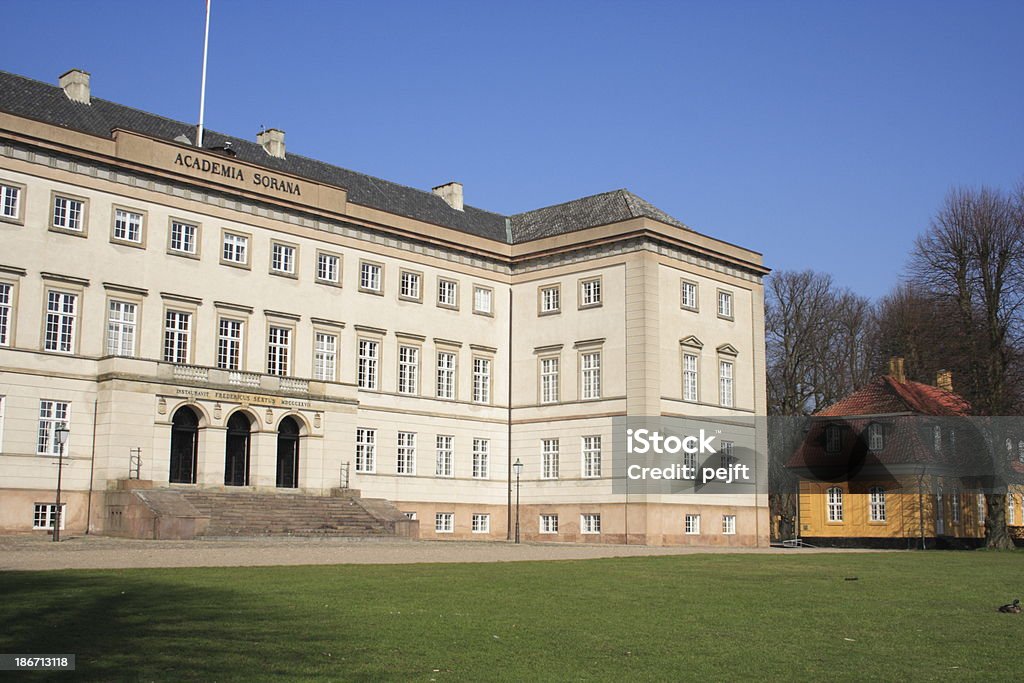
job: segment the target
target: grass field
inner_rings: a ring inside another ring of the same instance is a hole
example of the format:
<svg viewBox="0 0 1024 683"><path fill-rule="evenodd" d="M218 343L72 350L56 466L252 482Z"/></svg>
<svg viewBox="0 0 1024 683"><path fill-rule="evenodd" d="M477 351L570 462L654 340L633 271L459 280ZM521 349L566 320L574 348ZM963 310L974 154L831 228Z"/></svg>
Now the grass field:
<svg viewBox="0 0 1024 683"><path fill-rule="evenodd" d="M179 569L0 573L0 653L76 653L77 673L49 674L55 680L398 680L734 680L752 678L820 680L990 679L1020 676L1024 615L997 614L995 606L1024 595L1024 552L934 552L824 555L707 555L536 563Z"/></svg>

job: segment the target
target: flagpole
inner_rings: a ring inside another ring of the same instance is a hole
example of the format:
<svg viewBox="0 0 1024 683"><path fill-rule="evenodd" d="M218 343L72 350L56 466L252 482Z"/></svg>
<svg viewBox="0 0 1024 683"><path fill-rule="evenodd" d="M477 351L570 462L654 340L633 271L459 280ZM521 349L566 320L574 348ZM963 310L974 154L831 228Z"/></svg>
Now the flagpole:
<svg viewBox="0 0 1024 683"><path fill-rule="evenodd" d="M206 20L205 27L202 72L199 120L197 132L197 139L196 146L203 147L204 119L206 80L209 30L210 20L210 0L206 0Z"/></svg>

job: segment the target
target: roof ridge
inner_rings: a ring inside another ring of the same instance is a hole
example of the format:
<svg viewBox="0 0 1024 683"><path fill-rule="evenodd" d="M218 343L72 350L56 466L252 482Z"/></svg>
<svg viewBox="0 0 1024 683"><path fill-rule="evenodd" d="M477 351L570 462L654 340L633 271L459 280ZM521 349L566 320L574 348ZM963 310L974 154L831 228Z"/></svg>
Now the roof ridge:
<svg viewBox="0 0 1024 683"><path fill-rule="evenodd" d="M539 207L510 215L511 219L520 216L539 211L556 208L600 197L611 195L624 190L618 189L592 194L558 203Z"/></svg>

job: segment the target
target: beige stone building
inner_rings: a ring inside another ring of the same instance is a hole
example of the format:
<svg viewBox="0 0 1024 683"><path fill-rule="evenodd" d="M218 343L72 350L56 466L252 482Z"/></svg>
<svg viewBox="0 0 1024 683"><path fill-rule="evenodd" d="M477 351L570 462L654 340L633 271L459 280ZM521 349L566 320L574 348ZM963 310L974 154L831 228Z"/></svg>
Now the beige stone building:
<svg viewBox="0 0 1024 683"><path fill-rule="evenodd" d="M283 131L262 130L254 142L206 131L204 148L195 147L195 127L90 96L89 74L70 70L54 85L0 73L0 531L45 530L52 519L58 455L54 429L63 422L70 428L62 476L65 530L103 533L111 523L106 499L139 459L138 478L162 487L327 495L342 485L388 501L419 521L422 538L506 539L515 513L512 462L520 459L521 533L530 540L754 545L768 542L767 496L624 496L612 490L612 420L625 416L674 415L716 420L765 414L763 274L760 254L700 234L624 189L506 217L464 204L462 185L450 182L427 193L287 152Z"/></svg>

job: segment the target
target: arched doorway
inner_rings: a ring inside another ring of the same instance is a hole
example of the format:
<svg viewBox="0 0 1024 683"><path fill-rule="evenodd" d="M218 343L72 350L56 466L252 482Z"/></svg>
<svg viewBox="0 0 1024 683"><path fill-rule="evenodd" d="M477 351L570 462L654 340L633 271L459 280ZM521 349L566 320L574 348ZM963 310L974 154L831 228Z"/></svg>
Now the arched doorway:
<svg viewBox="0 0 1024 683"><path fill-rule="evenodd" d="M278 429L277 444L277 471L276 486L280 488L297 488L298 484L299 450L299 436L300 430L297 422L293 417L287 416L281 422Z"/></svg>
<svg viewBox="0 0 1024 683"><path fill-rule="evenodd" d="M172 418L169 479L169 483L177 483L194 484L196 480L196 469L198 446L198 436L199 418L191 408L184 406L176 411Z"/></svg>
<svg viewBox="0 0 1024 683"><path fill-rule="evenodd" d="M249 482L249 469L251 434L251 428L252 424L248 416L242 412L236 412L229 419L227 423L227 433L225 453L225 470L224 485L229 486L247 486Z"/></svg>

